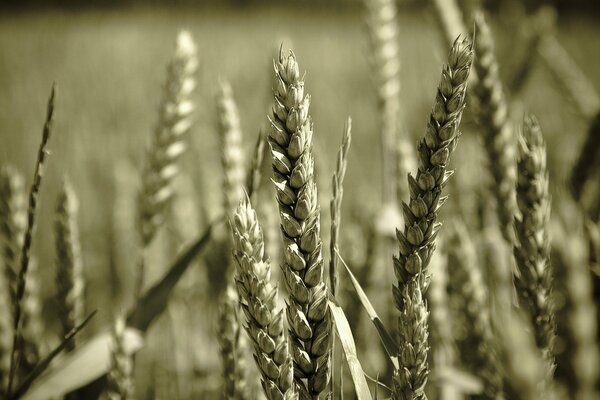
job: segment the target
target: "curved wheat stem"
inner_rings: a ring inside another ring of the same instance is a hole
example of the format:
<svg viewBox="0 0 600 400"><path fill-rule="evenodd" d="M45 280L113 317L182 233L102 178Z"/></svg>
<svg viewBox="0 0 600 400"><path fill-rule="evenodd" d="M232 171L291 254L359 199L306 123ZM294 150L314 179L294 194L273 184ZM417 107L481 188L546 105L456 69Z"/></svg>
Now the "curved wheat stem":
<svg viewBox="0 0 600 400"><path fill-rule="evenodd" d="M448 288L455 298L459 298L460 304L452 304L464 315L466 336L459 341L462 358L468 363L472 370L483 382L484 390L482 398L489 399L504 399L501 367L499 363L497 346L491 326L489 302L486 298L486 291L478 264L476 250L469 237L469 233L464 225L456 221L451 227L446 247L448 252Z"/></svg>
<svg viewBox="0 0 600 400"><path fill-rule="evenodd" d="M223 173L224 212L229 215L234 211L237 205L244 195L245 171L242 143L242 135L237 107L233 97L233 93L230 84L226 81L220 80L220 89L217 98L217 106L222 153L221 157Z"/></svg>
<svg viewBox="0 0 600 400"><path fill-rule="evenodd" d="M241 201L233 217L231 224L233 239L233 254L236 264L236 284L241 306L247 321L246 331L254 343L255 359L262 376L262 384L267 400L284 399L291 399L296 397L293 388L293 367L292 360L288 352L288 343L284 335L283 310L277 310L277 287L271 284L271 270L269 261L265 257L262 233L255 212L247 199Z"/></svg>
<svg viewBox="0 0 600 400"><path fill-rule="evenodd" d="M437 221L437 215L446 198L442 196L442 190L451 175L446 169L451 154L455 148L460 134L458 130L465 103L467 82L473 57L472 47L468 39L454 41L448 57L448 65L444 66L434 105L427 126L426 134L418 145L419 165L416 176L409 175L410 197L409 205L403 202L405 226L403 231L397 230L399 254L394 260L394 270L398 284L393 288L395 303L401 315L399 322L402 337L406 342L401 341L400 358L400 370L395 372L393 398L398 399L411 398L418 399L425 398L424 389L428 374L427 357L426 338L411 335L411 328L416 332L426 332L426 308L422 311L423 294L427 289L429 281L428 265L435 248L435 241L440 225ZM401 350L412 346L421 352ZM408 306L414 309L409 311Z"/></svg>
<svg viewBox="0 0 600 400"><path fill-rule="evenodd" d="M57 254L57 273L56 277L57 291L57 301L60 312L59 317L61 324L61 336L64 337L85 319L84 298L84 288L83 267L77 222L78 201L75 192L68 181L64 181L62 188L58 196L55 217L55 246ZM65 351L72 351L76 345L76 341L71 341Z"/></svg>
<svg viewBox="0 0 600 400"><path fill-rule="evenodd" d="M335 296L337 292L338 272L338 258L335 254L335 250L339 247L339 229L341 221L341 207L343 196L343 182L345 175L347 164L347 157L351 141L351 119L348 117L344 130L341 147L338 151L336 169L332 179L333 197L330 203L331 221L330 253L329 274L331 293Z"/></svg>
<svg viewBox="0 0 600 400"><path fill-rule="evenodd" d="M284 245L284 261L282 269L289 295L287 314L294 367L295 385L301 399L314 397L327 390L330 379L331 340L330 336L330 317L327 307L327 292L323 274L322 243L320 235L320 218L316 184L314 178L314 162L312 154L312 123L309 113L310 96L304 94L304 83L294 54L290 52L286 57L282 51L274 63L276 78L272 114L269 119L271 128L269 136L273 161L273 181L279 206Z"/></svg>
<svg viewBox="0 0 600 400"><path fill-rule="evenodd" d="M13 313L14 317L13 328L13 344L11 353L11 357L8 388L9 394L12 390L12 387L16 370L20 356L17 351L19 338L21 336L22 324L21 318L23 309L21 303L26 291L27 273L29 269L33 233L35 224L39 192L41 187L46 157L48 153L47 147L50 139L53 128L55 99L57 86L53 85L48 102L45 122L42 135L42 139L38 153L33 181L29 194L29 199L27 215L27 226L20 255L20 267L16 280L16 294L13 304Z"/></svg>
<svg viewBox="0 0 600 400"><path fill-rule="evenodd" d="M481 13L475 15L476 34L474 43L477 56L474 65L480 79L473 88L473 92L478 97L479 109L478 116L481 128L484 132L485 146L489 160L489 166L494 179L493 191L495 195L498 218L503 236L508 243L512 244L514 240L514 233L512 227L512 222L517 211L515 193L516 174L514 138L508 115L508 107L498 73L498 67L494 53L494 40L490 29Z"/></svg>
<svg viewBox="0 0 600 400"><path fill-rule="evenodd" d="M549 240L548 225L550 214L550 196L548 190L548 177L545 146L541 130L535 117L527 116L523 125L523 133L519 143L517 202L522 216L515 219L516 244L513 248L518 274L515 278L515 284L521 305L528 313L531 319L537 343L551 369L554 364L553 345L555 334L554 313L551 298L552 276L549 260Z"/></svg>

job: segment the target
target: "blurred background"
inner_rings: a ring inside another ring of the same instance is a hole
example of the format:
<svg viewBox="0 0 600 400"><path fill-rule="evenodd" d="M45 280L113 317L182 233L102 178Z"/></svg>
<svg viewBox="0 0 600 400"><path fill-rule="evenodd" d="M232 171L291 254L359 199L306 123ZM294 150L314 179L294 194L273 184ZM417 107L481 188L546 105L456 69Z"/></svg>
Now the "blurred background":
<svg viewBox="0 0 600 400"><path fill-rule="evenodd" d="M113 311L126 309L136 255L135 240L127 241L127 230L135 231L133 207L141 169L156 116L165 71L178 31L188 29L197 42L199 59L194 125L189 136L190 149L183 155L181 193L182 224L165 228L149 265L150 282L160 277L176 253L220 212L222 199L215 96L219 77L230 81L239 110L246 154L250 160L257 132L266 126L271 99L272 60L281 45L293 48L302 70L306 72L306 89L311 95L319 194L327 215L335 158L346 116L353 117L353 138L345 187L343 244L355 243L353 222L376 215L381 203L381 173L376 91L369 63L369 42L362 0L299 1L107 0L5 0L0 3L0 164L14 164L29 180L32 175L48 92L53 82L58 84L56 127L40 203L40 217L33 247L43 281L52 283L55 267L52 233L54 200L63 176L68 176L79 197L79 220L85 270L87 309L100 309L87 335L109 323ZM178 290L173 304L149 334L148 345L138 361L145 376L139 390L139 398L151 398L156 386L164 390L163 398L187 398L219 392L219 364L214 335L214 314L210 275L203 266L206 261L201 260ZM600 88L600 3L591 0L513 1L484 1L496 40L501 76L506 83L512 78L523 20L542 6L552 6L552 31L595 88ZM398 0L402 126L412 143L423 134L427 116L433 101L441 66L449 50L429 1ZM546 137L553 194L561 196L568 172L590 122L569 101L541 62L534 62L522 91L512 100L537 115ZM458 179L467 186L488 180L472 115L465 118L464 148L454 156ZM57 323L51 283L42 285L44 320L49 333ZM347 252L362 252L360 246Z"/></svg>

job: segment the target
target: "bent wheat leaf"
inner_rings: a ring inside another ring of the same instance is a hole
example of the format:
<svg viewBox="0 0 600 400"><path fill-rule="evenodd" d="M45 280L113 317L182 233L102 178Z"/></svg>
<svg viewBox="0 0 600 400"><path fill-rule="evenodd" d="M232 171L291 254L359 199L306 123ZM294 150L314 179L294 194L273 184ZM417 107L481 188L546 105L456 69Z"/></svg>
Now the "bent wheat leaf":
<svg viewBox="0 0 600 400"><path fill-rule="evenodd" d="M356 395L358 400L370 400L372 399L363 369L358 358L355 344L351 329L343 310L336 302L334 298L330 298L328 305L333 317L334 322L345 356L353 381Z"/></svg>
<svg viewBox="0 0 600 400"><path fill-rule="evenodd" d="M381 342L390 360L395 368L398 369L398 359L397 354L399 353L399 349L398 345L385 327L360 284L353 274L348 266L339 253L340 252L336 249L337 255L348 273L353 287L360 300L361 304L369 316L378 333Z"/></svg>

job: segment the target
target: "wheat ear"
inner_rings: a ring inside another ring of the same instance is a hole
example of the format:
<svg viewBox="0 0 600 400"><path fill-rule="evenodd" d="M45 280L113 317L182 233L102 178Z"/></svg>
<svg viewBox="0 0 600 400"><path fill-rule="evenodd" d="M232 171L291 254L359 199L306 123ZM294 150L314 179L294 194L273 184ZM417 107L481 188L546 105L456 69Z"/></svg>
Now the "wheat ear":
<svg viewBox="0 0 600 400"><path fill-rule="evenodd" d="M568 237L560 237L554 242L553 251L554 270L555 275L554 284L556 310L557 332L556 356L557 360L556 377L564 386L570 399L580 400L597 398L597 385L599 381L600 365L600 356L597 339L598 330L597 321L597 309L594 303L594 297L590 272L583 257L585 252L578 246L578 241ZM600 229L589 220L585 227L589 237L594 229L599 230L595 233L600 236Z"/></svg>
<svg viewBox="0 0 600 400"><path fill-rule="evenodd" d="M515 283L521 306L530 314L537 344L543 354L551 369L554 365L553 344L555 333L555 324L551 296L552 275L549 263L549 241L548 226L550 214L550 196L548 190L548 174L546 164L546 151L541 129L535 117L527 116L523 124L523 131L519 143L517 201L521 216L515 219L516 244L513 249L518 272Z"/></svg>
<svg viewBox="0 0 600 400"><path fill-rule="evenodd" d="M133 370L133 361L130 355L125 350L125 334L126 324L124 318L120 317L113 323L112 331L111 366L107 376L108 383L106 393L106 398L110 400L131 400L135 397L134 393Z"/></svg>
<svg viewBox="0 0 600 400"><path fill-rule="evenodd" d="M338 152L337 159L336 170L333 175L332 184L333 197L330 203L331 221L330 253L329 274L331 292L335 296L337 292L338 274L338 259L335 252L339 247L339 231L341 220L341 207L343 196L343 182L345 175L347 164L347 157L351 142L351 118L348 118L346 122L341 145Z"/></svg>
<svg viewBox="0 0 600 400"><path fill-rule="evenodd" d="M400 79L399 75L400 67L398 41L399 31L397 17L398 12L395 0L364 0L367 13L366 18L370 40L371 54L371 61L378 99L382 165L382 179L383 200L384 204L393 204L398 193L400 200L409 194L405 179L415 164L413 149L405 136L399 135L400 91Z"/></svg>
<svg viewBox="0 0 600 400"><path fill-rule="evenodd" d="M480 79L473 87L473 92L477 96L479 105L478 117L481 128L484 132L485 146L489 161L489 166L494 179L493 191L495 195L498 218L503 236L508 243L512 244L514 240L512 225L516 211L515 186L516 179L515 150L513 134L509 119L508 108L498 73L498 67L494 52L494 41L491 31L482 14L477 13L474 20L476 31L474 42L476 54L474 65Z"/></svg>
<svg viewBox="0 0 600 400"><path fill-rule="evenodd" d="M75 193L70 183L65 180L57 199L55 215L55 245L57 256L57 272L56 276L57 292L56 298L60 312L59 317L61 324L61 336L65 337L85 319L84 296L84 285L83 268L77 223L78 201ZM76 341L70 341L65 350L72 351L76 345Z"/></svg>
<svg viewBox="0 0 600 400"><path fill-rule="evenodd" d="M28 273L26 290L22 299L22 328L18 338L19 364L17 367L16 375L21 379L26 377L40 361L43 354L43 349L44 327L42 315L42 303L40 286L39 267L37 260L32 257Z"/></svg>
<svg viewBox="0 0 600 400"><path fill-rule="evenodd" d="M228 215L234 211L237 205L244 195L245 171L242 143L242 135L238 110L235 102L233 96L232 88L228 82L224 80L220 80L219 91L217 97L217 106L219 126L219 133L222 151L221 158L223 174L224 212Z"/></svg>
<svg viewBox="0 0 600 400"><path fill-rule="evenodd" d="M247 387L244 375L244 359L241 346L241 333L238 315L238 297L235 289L232 285L228 285L220 302L218 329L218 334L223 372L223 389L222 398L226 400L241 399L246 398Z"/></svg>
<svg viewBox="0 0 600 400"><path fill-rule="evenodd" d="M231 224L233 240L233 254L236 265L236 284L241 306L247 322L246 329L254 345L254 358L261 373L263 389L268 400L297 398L293 388L293 363L288 351L288 342L284 335L283 310L277 310L277 286L271 283L271 266L265 255L262 233L256 214L248 200L243 199L235 212Z"/></svg>
<svg viewBox="0 0 600 400"><path fill-rule="evenodd" d="M483 382L484 390L482 398L491 400L503 399L503 386L501 370L498 357L498 351L491 325L489 301L486 297L486 290L477 261L476 249L465 226L456 220L450 229L449 238L446 247L448 254L448 289L451 294L459 299L460 304L453 304L460 307L458 312L462 313L466 324L465 328L466 336L458 341L462 357L467 363L471 369Z"/></svg>
<svg viewBox="0 0 600 400"><path fill-rule="evenodd" d="M146 164L142 177L142 187L139 198L139 227L143 248L151 242L160 226L164 223L166 206L174 193L172 185L175 177L178 173L178 160L186 148L185 135L190 129L192 122L191 116L194 109L192 98L196 83L194 76L198 63L196 46L189 32L183 31L178 34L174 54L167 68L167 73L160 104L158 121L155 126L151 144L147 154Z"/></svg>
<svg viewBox="0 0 600 400"><path fill-rule="evenodd" d="M20 259L20 267L16 279L16 296L13 303L13 313L14 317L13 326L13 343L11 355L10 369L8 387L8 392L12 392L12 386L18 363L20 356L17 351L19 338L21 334L22 324L21 318L23 309L21 303L25 293L31 250L32 240L36 217L38 198L41 186L44 170L46 157L48 153L47 147L52 133L56 90L56 86L53 84L47 106L47 111L42 135L42 139L38 153L33 181L29 194L29 200L27 214L27 222L23 244L21 248Z"/></svg>
<svg viewBox="0 0 600 400"><path fill-rule="evenodd" d="M12 342L12 326L10 305L8 295L8 286L4 276L0 274L0 399L7 395L6 388L8 381L8 377L10 366L10 354Z"/></svg>
<svg viewBox="0 0 600 400"><path fill-rule="evenodd" d="M442 196L442 190L452 173L445 169L451 154L455 148L460 134L458 130L464 106L468 79L473 57L472 47L468 40L457 38L450 51L447 64L443 68L434 105L429 118L425 135L418 145L419 166L416 176L409 174L410 199L409 204L403 203L405 226L403 231L397 230L399 254L394 260L394 267L397 283L393 290L396 307L400 312L399 327L402 347L399 356L400 370L395 372L393 398L399 399L408 398L421 399L425 398L424 389L428 376L426 327L427 313L422 297L427 288L429 281L428 265L435 248L435 241L440 225L436 220L439 210L446 198ZM418 351L402 351L411 347ZM417 332L426 336L415 336Z"/></svg>
<svg viewBox="0 0 600 400"><path fill-rule="evenodd" d="M323 275L322 241L320 235L320 214L316 183L314 179L314 160L312 154L312 121L309 115L310 96L304 94L304 84L295 56L291 51L286 57L281 50L278 59L274 63L276 78L269 136L273 162L273 181L279 206L284 245L284 261L282 269L289 295L287 313L294 366L295 386L301 398L315 397L328 389L330 377L331 338L330 317L327 307L327 291Z"/></svg>

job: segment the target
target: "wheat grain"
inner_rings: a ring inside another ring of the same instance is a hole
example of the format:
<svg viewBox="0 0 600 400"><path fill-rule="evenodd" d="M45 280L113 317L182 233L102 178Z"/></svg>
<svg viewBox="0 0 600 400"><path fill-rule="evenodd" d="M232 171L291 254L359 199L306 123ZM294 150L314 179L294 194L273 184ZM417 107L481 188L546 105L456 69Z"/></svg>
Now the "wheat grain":
<svg viewBox="0 0 600 400"><path fill-rule="evenodd" d="M234 211L237 205L244 195L245 171L243 156L242 141L242 135L237 107L233 97L232 89L229 83L224 80L220 80L219 91L217 98L217 106L219 126L219 134L221 142L221 158L223 174L224 211L228 216Z"/></svg>
<svg viewBox="0 0 600 400"><path fill-rule="evenodd" d="M107 378L108 382L105 394L107 399L112 400L130 400L135 399L133 377L133 361L130 355L125 350L125 329L126 327L124 318L119 317L115 320L112 330L111 366Z"/></svg>
<svg viewBox="0 0 600 400"><path fill-rule="evenodd" d="M256 214L248 200L242 200L235 213L231 222L233 241L233 255L236 262L236 284L241 306L246 318L247 324L246 329L253 342L255 351L255 360L262 376L262 386L268 400L297 398L293 388L293 363L288 351L288 343L284 335L283 310L277 310L277 287L271 284L271 270L269 261L265 257L262 234Z"/></svg>
<svg viewBox="0 0 600 400"><path fill-rule="evenodd" d="M410 197L409 205L403 202L405 226L403 231L397 230L399 254L394 260L394 267L397 283L393 290L396 307L400 312L399 326L401 337L410 341L401 344L408 349L412 346L420 352L406 350L404 354L400 354L400 370L395 372L394 389L393 397L398 399L411 398L420 399L425 397L423 390L428 374L426 338L426 319L427 311L421 297L428 287L430 277L428 269L428 265L435 248L435 241L440 225L437 221L437 215L446 198L442 196L442 190L452 173L445 169L451 154L455 148L460 134L458 130L464 106L468 78L473 57L472 47L468 40L458 38L453 44L448 57L448 64L444 66L434 105L428 121L426 133L418 145L419 165L416 177L409 175ZM421 333L421 336L411 335L411 332ZM410 382L411 386L407 388L403 385Z"/></svg>
<svg viewBox="0 0 600 400"><path fill-rule="evenodd" d="M456 220L450 230L446 247L448 254L448 288L452 298L459 300L453 302L454 311L462 314L464 321L465 335L458 342L461 352L461 356L467 363L471 369L483 382L484 390L482 398L489 399L503 399L501 367L498 358L498 351L491 327L489 302L486 296L486 288L483 282L477 261L477 254L466 227Z"/></svg>
<svg viewBox="0 0 600 400"><path fill-rule="evenodd" d="M339 248L339 229L341 221L341 207L343 196L343 182L345 175L347 164L347 158L351 140L351 119L348 118L345 126L341 145L337 157L336 171L334 173L332 180L332 187L333 195L330 203L331 221L330 253L329 274L331 292L335 296L337 292L338 272L338 259L334 252Z"/></svg>
<svg viewBox="0 0 600 400"><path fill-rule="evenodd" d="M22 322L21 320L23 308L21 303L26 291L27 273L29 268L31 248L36 216L39 192L40 191L44 170L46 157L48 152L47 148L53 128L55 99L57 86L53 85L48 102L46 116L42 136L42 140L38 152L33 181L29 194L29 200L27 214L27 225L20 255L20 266L16 280L16 294L13 304L13 313L14 317L13 328L13 344L11 353L11 357L8 387L8 393L12 392L12 387L17 367L19 363L18 343L22 328Z"/></svg>
<svg viewBox="0 0 600 400"><path fill-rule="evenodd" d="M59 311L59 317L61 324L61 336L64 337L85 319L84 296L84 285L83 268L77 223L78 201L75 193L70 183L65 180L57 199L55 215L55 245L57 256L57 272L56 276L57 292L56 298ZM72 351L76 345L76 341L71 341L65 351Z"/></svg>
<svg viewBox="0 0 600 400"><path fill-rule="evenodd" d="M190 34L183 30L178 35L174 54L167 68L167 73L159 109L159 117L154 129L151 145L147 153L146 165L142 177L142 187L139 198L139 228L143 247L147 246L153 239L158 229L164 222L164 214L166 206L174 193L172 186L173 179L178 173L177 161L186 149L185 134L190 130L192 122L191 117L194 107L192 97L196 84L194 76L198 63L196 46Z"/></svg>
<svg viewBox="0 0 600 400"><path fill-rule="evenodd" d="M323 275L322 243L320 233L320 213L314 174L314 162L312 154L312 122L309 114L310 96L304 94L304 84L295 56L291 51L286 57L282 50L274 64L277 82L274 88L274 101L270 123L271 128L269 136L273 162L273 181L279 206L284 245L284 261L282 269L289 295L287 314L294 367L295 385L301 399L314 397L327 390L330 379L330 356L331 341L330 317L327 307L327 292Z"/></svg>
<svg viewBox="0 0 600 400"><path fill-rule="evenodd" d="M482 14L478 12L475 16L476 33L474 44L477 55L474 65L480 79L473 88L473 93L477 96L479 105L478 117L481 128L484 132L485 146L488 156L490 169L494 179L493 190L496 200L496 205L501 231L507 243L512 244L514 240L514 234L512 224L516 211L515 194L516 175L514 139L508 113L508 107L498 73L498 67L494 52L494 41L491 31Z"/></svg>
<svg viewBox="0 0 600 400"><path fill-rule="evenodd" d="M523 131L519 143L517 202L522 216L515 219L515 228L517 243L514 247L514 254L518 272L515 281L520 304L530 315L537 345L543 353L551 369L554 364L553 345L555 333L554 315L551 298L552 277L549 262L549 238L548 225L550 214L550 196L548 190L548 176L546 161L545 145L540 127L534 116L527 116L523 124Z"/></svg>

